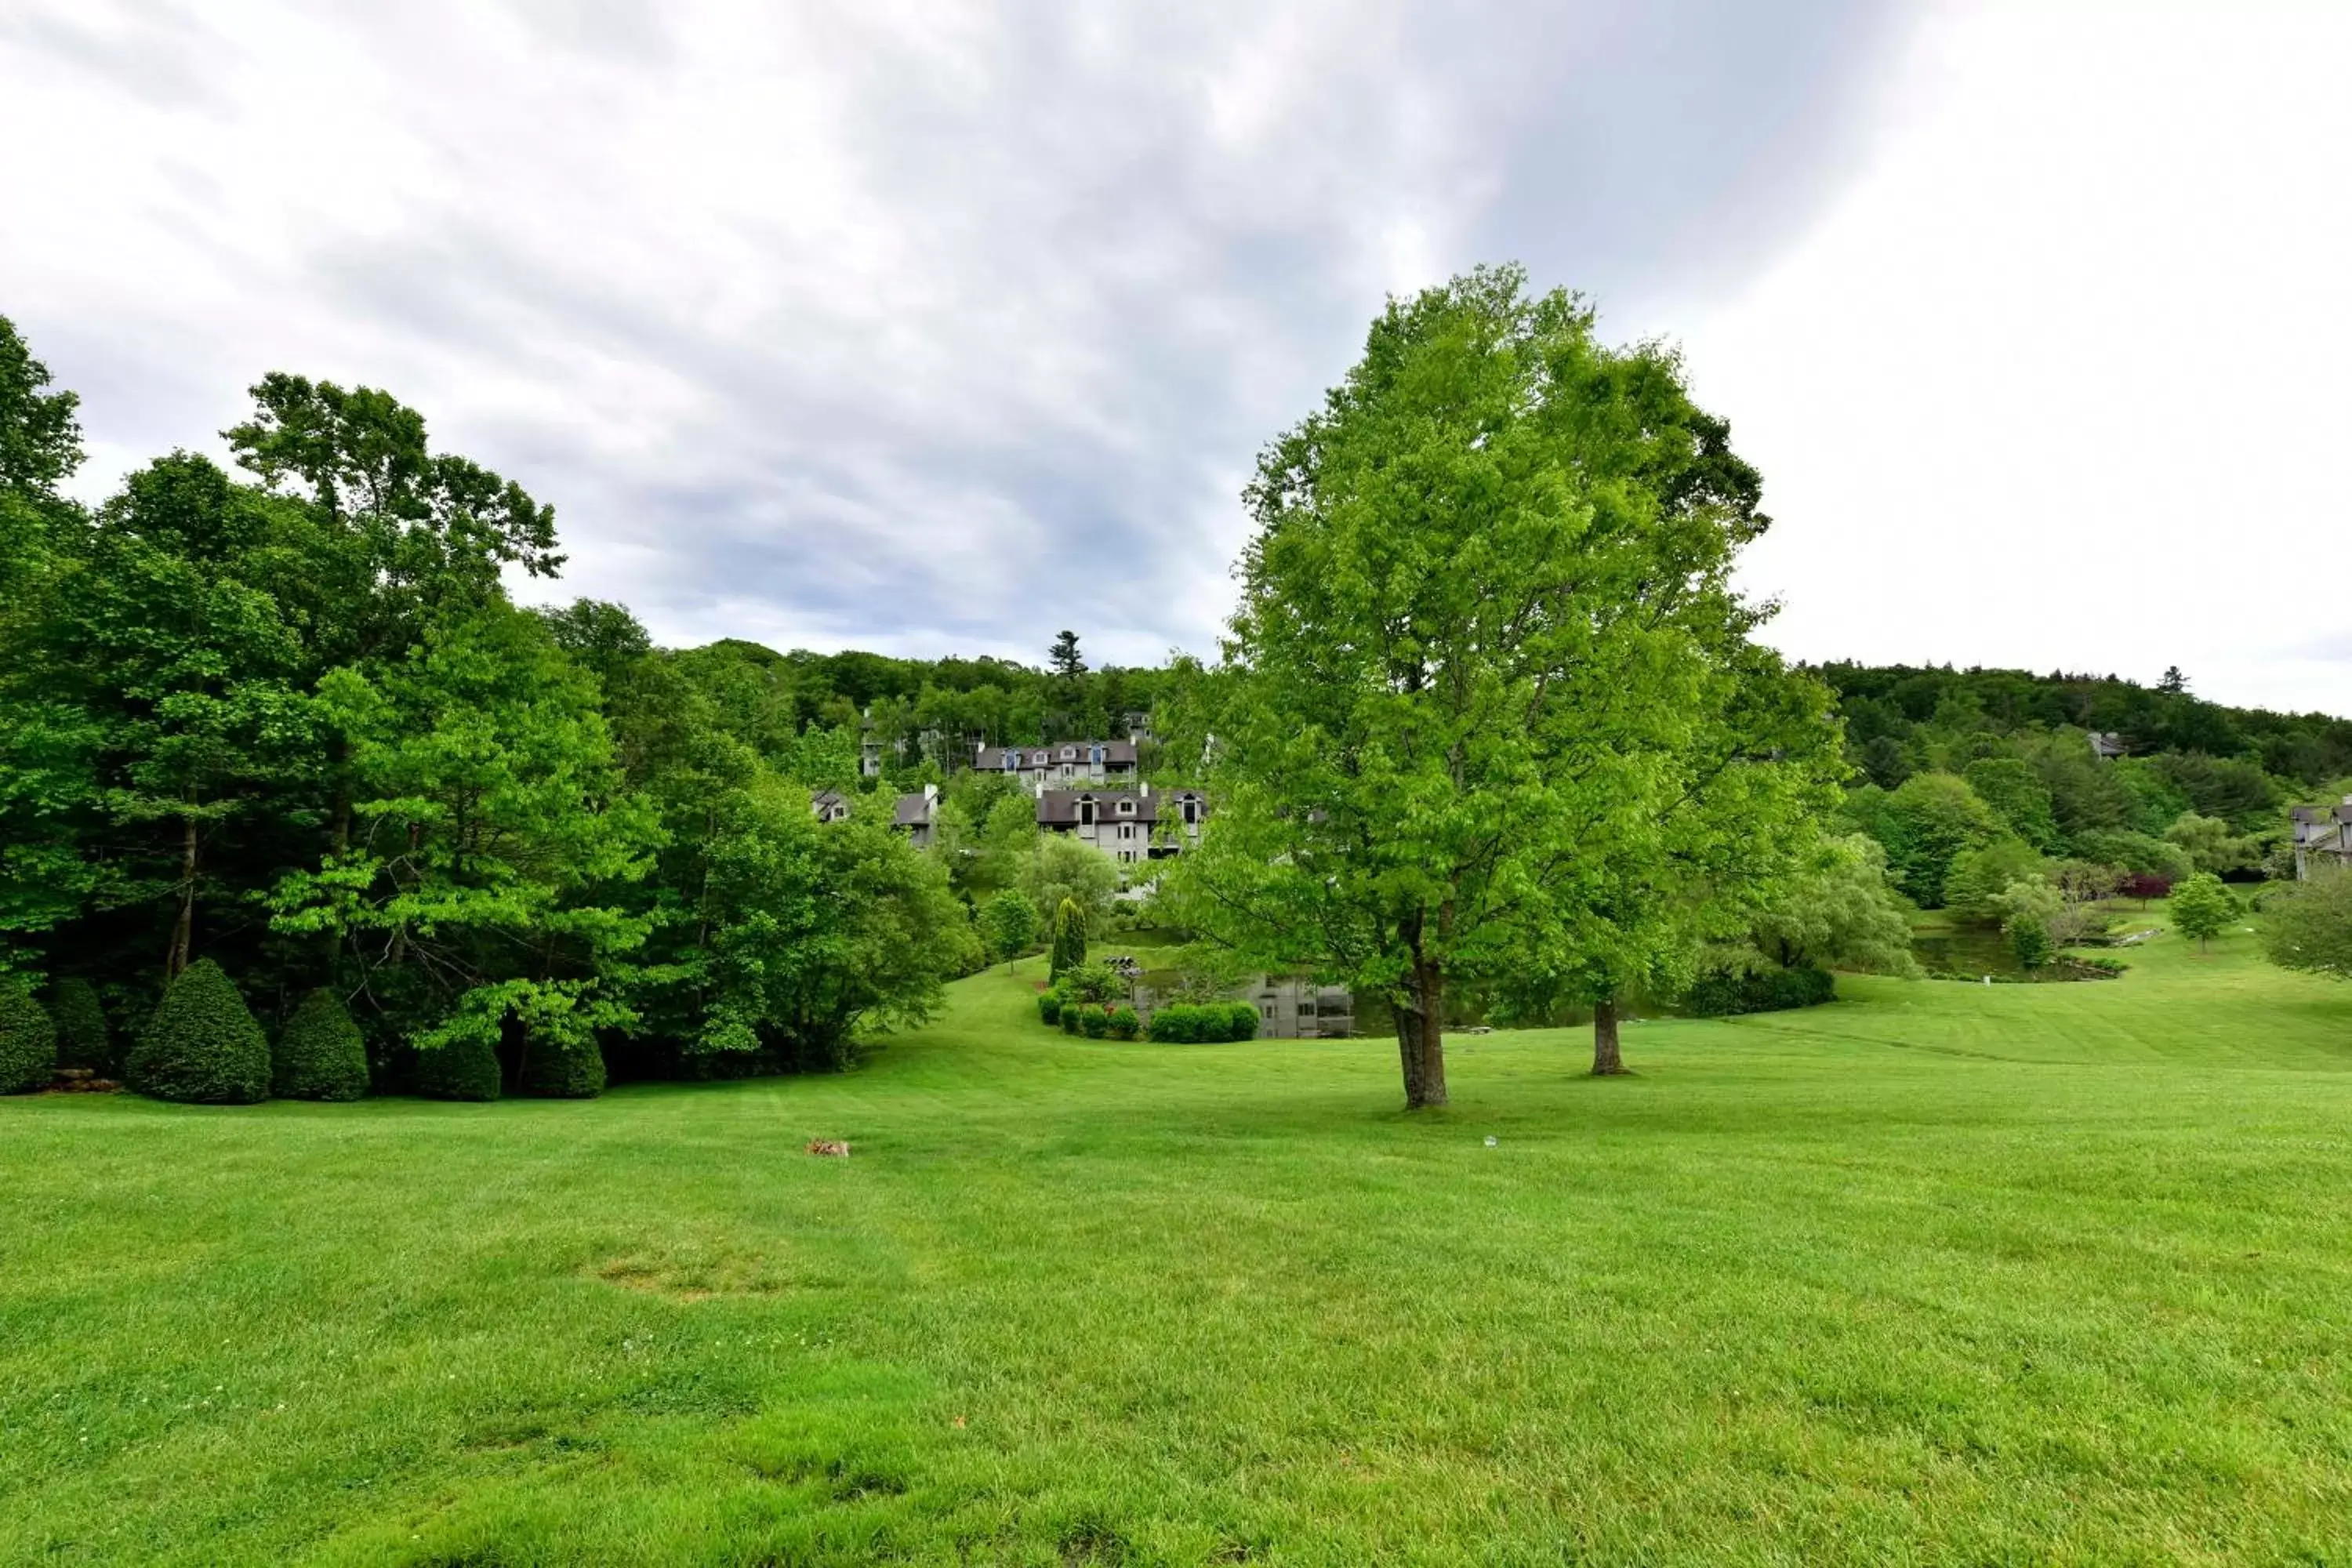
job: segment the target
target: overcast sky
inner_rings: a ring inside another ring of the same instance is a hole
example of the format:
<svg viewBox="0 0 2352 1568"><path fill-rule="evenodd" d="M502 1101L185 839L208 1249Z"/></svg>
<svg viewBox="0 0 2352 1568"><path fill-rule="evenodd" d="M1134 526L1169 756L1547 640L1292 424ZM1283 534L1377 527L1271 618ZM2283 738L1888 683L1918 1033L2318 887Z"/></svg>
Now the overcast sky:
<svg viewBox="0 0 2352 1568"><path fill-rule="evenodd" d="M0 306L84 404L90 496L171 446L211 449L267 369L384 386L426 413L437 444L502 469L554 505L573 562L562 590L625 600L665 639L1040 657L1055 628L1075 626L1097 662L1212 648L1244 525L1235 497L1256 449L1345 371L1381 299L1495 258L1591 295L1612 336L1678 339L1699 392L1765 473L1775 525L1745 574L1787 606L1770 636L1794 656L2095 668L2151 680L2171 662L2218 700L2352 713L2352 528L2339 479L2352 361L2352 6L1785 0L1155 5L625 0L188 5L9 0L0 26Z"/></svg>

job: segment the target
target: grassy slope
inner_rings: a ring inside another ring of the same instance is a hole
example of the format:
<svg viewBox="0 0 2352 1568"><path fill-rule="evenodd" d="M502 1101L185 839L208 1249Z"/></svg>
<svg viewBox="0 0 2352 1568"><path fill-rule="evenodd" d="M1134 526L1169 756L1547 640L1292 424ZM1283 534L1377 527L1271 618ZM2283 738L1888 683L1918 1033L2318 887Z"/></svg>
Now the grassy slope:
<svg viewBox="0 0 2352 1568"><path fill-rule="evenodd" d="M958 986L951 1016L847 1079L621 1090L602 1102L175 1110L123 1098L0 1102L0 1561L646 1562L1922 1563L2340 1561L2352 1550L2352 992L2265 969L2241 934L2203 958L2159 938L2120 983L2021 987L1850 981L1850 1001L1796 1016L1632 1028L1632 1080L1584 1079L1580 1034L1496 1035L1454 1043L1451 1112L1412 1123L1397 1115L1392 1053L1373 1041L1174 1047L1081 1042L1041 1030L1003 971ZM848 1163L803 1156L811 1135L853 1139Z"/></svg>

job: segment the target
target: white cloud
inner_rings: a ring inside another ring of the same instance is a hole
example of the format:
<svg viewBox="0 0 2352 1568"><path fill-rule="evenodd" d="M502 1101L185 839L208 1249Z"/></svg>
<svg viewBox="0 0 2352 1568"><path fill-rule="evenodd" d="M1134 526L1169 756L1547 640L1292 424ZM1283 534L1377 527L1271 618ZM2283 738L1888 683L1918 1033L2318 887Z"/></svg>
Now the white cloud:
<svg viewBox="0 0 2352 1568"><path fill-rule="evenodd" d="M2347 526L2339 455L2351 403L2352 100L2342 91L2341 61L2352 56L2352 10L2323 5L2152 6L1950 5L1917 31L1880 93L1878 139L1857 176L1805 237L1726 299L1690 311L1682 329L1703 396L1732 416L1741 448L1765 469L1778 526L1751 559L1750 582L1787 599L1777 637L1805 656L2112 671L2150 681L2175 662L2216 700L2352 713L2351 608L2341 563Z"/></svg>

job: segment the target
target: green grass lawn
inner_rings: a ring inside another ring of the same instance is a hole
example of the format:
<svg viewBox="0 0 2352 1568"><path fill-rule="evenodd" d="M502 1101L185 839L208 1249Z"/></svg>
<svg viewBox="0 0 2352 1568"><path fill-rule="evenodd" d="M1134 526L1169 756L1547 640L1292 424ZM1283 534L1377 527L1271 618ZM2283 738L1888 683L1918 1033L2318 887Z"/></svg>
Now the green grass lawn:
<svg viewBox="0 0 2352 1568"><path fill-rule="evenodd" d="M2202 956L2161 936L2118 982L2029 986L1843 981L1846 1001L1800 1014L1630 1027L1631 1079L1589 1080L1581 1032L1498 1034L1453 1042L1450 1112L1404 1119L1391 1047L1377 1041L1166 1047L1075 1040L1035 1025L1026 965L960 984L949 1016L846 1078L620 1089L599 1102L180 1110L122 1097L0 1101L0 1563L2347 1563L2352 1551L2352 991L2267 969L2239 934ZM848 1162L803 1154L817 1135L852 1140Z"/></svg>

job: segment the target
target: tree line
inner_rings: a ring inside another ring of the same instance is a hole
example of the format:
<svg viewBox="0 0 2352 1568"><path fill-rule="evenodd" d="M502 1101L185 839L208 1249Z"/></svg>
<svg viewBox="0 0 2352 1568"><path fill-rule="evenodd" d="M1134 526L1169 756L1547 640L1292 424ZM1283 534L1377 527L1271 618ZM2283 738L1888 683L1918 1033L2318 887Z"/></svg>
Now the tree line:
<svg viewBox="0 0 2352 1568"><path fill-rule="evenodd" d="M818 832L809 791L856 780L856 731L816 721L857 661L798 671L735 644L668 654L621 606L583 601L555 611L518 607L505 577L552 577L562 566L551 510L512 480L431 444L424 417L383 392L273 374L254 386L251 416L222 434L240 472L184 450L155 458L96 508L68 500L58 489L81 460L75 400L0 321L0 965L99 1001L100 1026L133 1041L200 960L234 981L234 995L276 1024L323 992L352 1016L381 1079L479 1096L593 1056L631 1073L691 1075L838 1064L865 1028L924 1017L944 983L979 962L970 921L942 870L871 815ZM252 1098L250 1071L222 1097Z"/></svg>

